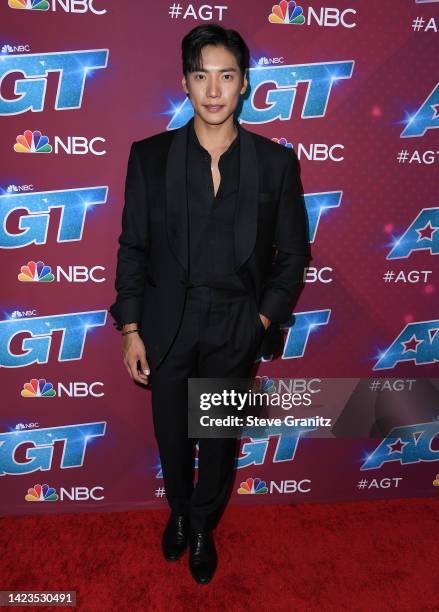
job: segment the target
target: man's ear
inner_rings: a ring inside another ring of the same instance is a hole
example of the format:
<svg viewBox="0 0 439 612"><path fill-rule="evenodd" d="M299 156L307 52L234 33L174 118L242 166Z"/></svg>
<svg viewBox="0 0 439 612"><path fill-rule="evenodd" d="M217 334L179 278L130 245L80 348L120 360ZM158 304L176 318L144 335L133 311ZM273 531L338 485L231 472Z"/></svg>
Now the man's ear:
<svg viewBox="0 0 439 612"><path fill-rule="evenodd" d="M240 94L243 95L244 95L247 90L248 84L248 82L246 74L244 74L242 88L241 86Z"/></svg>
<svg viewBox="0 0 439 612"><path fill-rule="evenodd" d="M188 88L187 90L186 80L185 76L183 76L182 81L182 86L185 93L188 94Z"/></svg>

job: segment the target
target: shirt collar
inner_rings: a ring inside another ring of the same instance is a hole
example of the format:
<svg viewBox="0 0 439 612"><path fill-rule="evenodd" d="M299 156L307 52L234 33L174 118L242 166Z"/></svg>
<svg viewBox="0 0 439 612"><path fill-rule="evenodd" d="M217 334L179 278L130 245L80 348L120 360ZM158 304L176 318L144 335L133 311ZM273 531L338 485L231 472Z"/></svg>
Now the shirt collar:
<svg viewBox="0 0 439 612"><path fill-rule="evenodd" d="M191 139L192 143L194 143L203 153L209 153L201 144L198 139L194 126L194 117L193 115L189 122L189 135ZM228 148L222 155L228 154L230 152L237 146L239 145L240 137L240 125L235 116L234 115L233 121L238 131L237 135Z"/></svg>

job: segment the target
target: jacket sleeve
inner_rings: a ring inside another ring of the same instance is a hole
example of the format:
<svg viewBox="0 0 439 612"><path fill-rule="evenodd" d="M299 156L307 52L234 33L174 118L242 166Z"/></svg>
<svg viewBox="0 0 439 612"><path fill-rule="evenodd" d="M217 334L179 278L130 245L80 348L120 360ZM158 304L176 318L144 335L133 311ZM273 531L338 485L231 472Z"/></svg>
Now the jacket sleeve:
<svg viewBox="0 0 439 612"><path fill-rule="evenodd" d="M114 320L114 324L119 331L125 323L140 323L141 319L143 302L143 294L145 283L148 251L147 196L145 181L140 165L136 142L133 142L130 150L126 173L124 203L121 225L122 229L118 239L119 246L117 256L116 276L114 286L117 293L115 302L108 308Z"/></svg>
<svg viewBox="0 0 439 612"><path fill-rule="evenodd" d="M259 312L265 315L274 323L281 323L287 321L291 314L291 303L298 291L303 280L304 270L310 257L307 217L297 157L294 151L288 150L288 159L284 173L277 216L274 241L277 252L271 270L262 287L262 294L259 306Z"/></svg>

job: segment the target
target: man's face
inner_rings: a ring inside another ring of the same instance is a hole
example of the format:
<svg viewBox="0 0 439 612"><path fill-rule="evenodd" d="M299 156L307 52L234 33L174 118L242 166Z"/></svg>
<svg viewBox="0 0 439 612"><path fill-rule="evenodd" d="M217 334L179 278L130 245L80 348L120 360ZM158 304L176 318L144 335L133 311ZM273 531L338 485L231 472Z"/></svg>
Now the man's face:
<svg viewBox="0 0 439 612"><path fill-rule="evenodd" d="M189 94L195 113L208 124L221 124L233 114L239 102L240 95L245 93L248 84L245 76L242 82L239 67L233 54L223 46L205 45L201 51L201 63L203 70L188 73L188 78L183 77L182 84L185 92Z"/></svg>

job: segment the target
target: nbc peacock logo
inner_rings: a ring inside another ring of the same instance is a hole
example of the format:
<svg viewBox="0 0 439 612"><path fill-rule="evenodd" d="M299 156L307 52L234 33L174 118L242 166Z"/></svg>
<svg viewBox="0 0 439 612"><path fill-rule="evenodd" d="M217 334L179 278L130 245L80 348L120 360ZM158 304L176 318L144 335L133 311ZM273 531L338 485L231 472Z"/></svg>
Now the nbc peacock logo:
<svg viewBox="0 0 439 612"><path fill-rule="evenodd" d="M51 487L47 484L35 484L33 487L29 488L24 500L31 502L35 502L58 501L59 497L55 489Z"/></svg>
<svg viewBox="0 0 439 612"><path fill-rule="evenodd" d="M251 386L251 390L254 392L261 392L271 394L276 391L276 387L274 381L268 377L264 375L265 376L256 376L253 380Z"/></svg>
<svg viewBox="0 0 439 612"><path fill-rule="evenodd" d="M56 396L56 392L53 387L52 383L48 382L43 378L38 379L32 379L28 382L24 383L23 388L21 391L21 397L52 397Z"/></svg>
<svg viewBox="0 0 439 612"><path fill-rule="evenodd" d="M245 481L241 482L240 486L237 490L238 494L265 494L269 492L266 486L266 482L258 478L249 478Z"/></svg>
<svg viewBox="0 0 439 612"><path fill-rule="evenodd" d="M49 2L46 0L8 0L8 7L15 9L40 10L45 10L43 11L49 10Z"/></svg>
<svg viewBox="0 0 439 612"><path fill-rule="evenodd" d="M301 25L305 23L305 19L303 13L303 9L293 0L288 1L282 0L279 4L275 4L272 8L272 11L268 17L268 21L274 24L278 24Z"/></svg>
<svg viewBox="0 0 439 612"><path fill-rule="evenodd" d="M286 138L283 137L279 138L273 137L272 140L273 141L285 147L286 148L293 149L293 147L292 143L288 142Z"/></svg>
<svg viewBox="0 0 439 612"><path fill-rule="evenodd" d="M261 377L260 384L260 390L263 392L268 393L270 394L275 392L276 391L276 387L273 380L268 377L264 375L264 376Z"/></svg>
<svg viewBox="0 0 439 612"><path fill-rule="evenodd" d="M19 281L24 282L52 282L55 280L55 276L51 271L51 267L47 265L42 261L36 261L30 260L26 264L21 266L20 270L21 270L17 277Z"/></svg>
<svg viewBox="0 0 439 612"><path fill-rule="evenodd" d="M38 130L25 130L25 132L16 137L16 142L13 148L16 153L52 153L52 147L49 143L49 139Z"/></svg>

